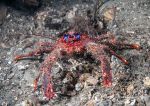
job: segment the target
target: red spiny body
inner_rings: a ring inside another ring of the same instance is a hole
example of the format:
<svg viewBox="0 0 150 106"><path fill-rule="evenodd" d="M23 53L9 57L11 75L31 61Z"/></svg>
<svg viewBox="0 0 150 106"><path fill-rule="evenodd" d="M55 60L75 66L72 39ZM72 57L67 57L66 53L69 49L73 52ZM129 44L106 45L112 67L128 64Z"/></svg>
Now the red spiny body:
<svg viewBox="0 0 150 106"><path fill-rule="evenodd" d="M94 58L100 61L101 72L102 70L103 85L106 87L111 87L112 83L112 75L111 71L110 62L109 63L110 57L106 54L109 53L115 56L123 62L123 63L128 64L127 60L120 56L116 54L114 50L111 49L111 47L114 47L119 50L120 49L140 49L140 46L136 44L128 44L116 41L115 37L112 34L108 33L99 36L95 38L91 38L87 35L85 34L65 35L60 38L53 44L52 44L48 42L43 42L38 45L40 45L39 49L36 50L27 54L19 55L18 54L15 58L15 61L17 61L27 57L33 56L37 56L42 54L43 53L49 53L48 55L43 62L40 68L40 70L43 74L43 88L45 96L50 99L54 97L55 96L55 92L53 90L51 75L51 69L57 60L57 59L62 57L64 53L70 56L72 56L74 52L82 53L84 52L88 52L92 54ZM35 79L34 84L35 85L34 90L38 89L37 88L37 83L40 76L40 75Z"/></svg>

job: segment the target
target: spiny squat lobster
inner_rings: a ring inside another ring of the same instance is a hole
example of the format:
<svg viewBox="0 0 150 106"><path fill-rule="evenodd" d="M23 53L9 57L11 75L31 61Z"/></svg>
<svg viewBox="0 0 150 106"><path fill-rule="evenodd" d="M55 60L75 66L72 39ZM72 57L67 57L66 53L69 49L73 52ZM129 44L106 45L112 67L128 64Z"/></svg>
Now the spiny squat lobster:
<svg viewBox="0 0 150 106"><path fill-rule="evenodd" d="M39 49L36 50L27 54L18 55L15 57L15 61L18 61L25 58L33 56L38 56L44 53L49 53L47 57L45 59L40 68L40 70L43 74L43 85L44 95L49 99L53 98L56 95L54 91L53 90L51 75L51 69L53 65L54 65L58 58L60 58L64 55L72 56L74 52L82 53L87 52L91 53L92 56L96 59L100 61L100 66L102 73L103 85L106 87L110 87L112 84L112 74L109 59L110 61L110 57L106 54L108 53L115 56L119 59L125 64L128 64L127 60L117 54L116 54L114 50L127 49L135 49L139 50L141 47L137 44L130 44L117 41L116 40L114 36L109 32L96 37L90 37L86 34L76 33L72 31L66 33L53 44L49 42L40 42L40 45ZM37 88L37 85L40 75L39 73L39 76L35 79L34 84L34 90L38 89Z"/></svg>

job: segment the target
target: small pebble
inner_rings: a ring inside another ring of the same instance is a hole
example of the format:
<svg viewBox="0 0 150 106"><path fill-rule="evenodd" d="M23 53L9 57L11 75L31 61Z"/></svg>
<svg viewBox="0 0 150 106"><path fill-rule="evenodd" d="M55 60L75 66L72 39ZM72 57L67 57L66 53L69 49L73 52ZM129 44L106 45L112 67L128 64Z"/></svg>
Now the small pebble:
<svg viewBox="0 0 150 106"><path fill-rule="evenodd" d="M125 102L125 106L135 106L136 104L136 99L132 99L128 98Z"/></svg>
<svg viewBox="0 0 150 106"><path fill-rule="evenodd" d="M145 79L143 81L145 86L146 86L150 87L150 77L145 77Z"/></svg>
<svg viewBox="0 0 150 106"><path fill-rule="evenodd" d="M24 70L28 68L30 66L28 65L23 65L23 63L21 63L17 65L18 69L20 70Z"/></svg>
<svg viewBox="0 0 150 106"><path fill-rule="evenodd" d="M148 96L141 96L141 99L145 101L146 106L150 106L150 97Z"/></svg>
<svg viewBox="0 0 150 106"><path fill-rule="evenodd" d="M88 84L92 85L96 85L98 82L99 81L95 78L91 76L89 76L86 81Z"/></svg>
<svg viewBox="0 0 150 106"><path fill-rule="evenodd" d="M131 94L134 88L133 84L132 84L128 86L127 89L127 93L130 94Z"/></svg>
<svg viewBox="0 0 150 106"><path fill-rule="evenodd" d="M95 101L93 100L89 100L86 104L86 106L95 106Z"/></svg>
<svg viewBox="0 0 150 106"><path fill-rule="evenodd" d="M83 84L81 83L77 83L75 86L75 90L78 91L82 90L83 86Z"/></svg>
<svg viewBox="0 0 150 106"><path fill-rule="evenodd" d="M67 83L69 80L66 78L64 78L62 82L65 83Z"/></svg>

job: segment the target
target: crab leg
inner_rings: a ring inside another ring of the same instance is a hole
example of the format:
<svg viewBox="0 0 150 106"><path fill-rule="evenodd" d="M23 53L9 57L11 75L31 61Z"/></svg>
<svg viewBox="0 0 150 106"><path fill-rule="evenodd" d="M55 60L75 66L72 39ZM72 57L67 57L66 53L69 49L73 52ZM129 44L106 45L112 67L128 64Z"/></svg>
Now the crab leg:
<svg viewBox="0 0 150 106"><path fill-rule="evenodd" d="M91 43L89 43L86 47L87 51L89 52L96 58L101 62L101 66L100 64L101 68L103 81L103 85L106 87L110 87L112 84L112 74L110 66L109 58L105 53L105 49L106 47L105 46L101 46Z"/></svg>
<svg viewBox="0 0 150 106"><path fill-rule="evenodd" d="M113 55L119 59L125 64L127 65L128 63L128 61L124 58L121 56L117 54L112 50L110 48L106 48L107 51L112 55Z"/></svg>
<svg viewBox="0 0 150 106"><path fill-rule="evenodd" d="M34 83L34 91L38 90L37 89L38 84L37 84L39 79L41 75L41 71L38 76L35 78Z"/></svg>
<svg viewBox="0 0 150 106"><path fill-rule="evenodd" d="M42 87L43 85L44 94L46 97L50 99L54 97L55 96L55 92L53 90L52 82L51 73L51 69L53 65L57 61L58 57L60 57L61 54L59 49L56 49L54 50L48 55L46 59L42 64L40 68L40 71L44 72L43 73L43 83Z"/></svg>
<svg viewBox="0 0 150 106"><path fill-rule="evenodd" d="M110 40L109 42L105 42L105 44L109 45L111 48L111 46L116 48L117 49L133 49L140 50L141 48L141 46L137 44L130 44L122 42L119 42L115 40Z"/></svg>
<svg viewBox="0 0 150 106"><path fill-rule="evenodd" d="M100 54L99 59L101 63L101 68L103 81L103 85L106 87L110 87L112 84L112 74L110 66L110 62L108 61L108 57L105 55L101 55Z"/></svg>
<svg viewBox="0 0 150 106"><path fill-rule="evenodd" d="M100 41L101 41L105 39L111 39L113 42L115 40L115 36L109 32L106 33L108 34L102 34L94 38L97 42L97 40Z"/></svg>
<svg viewBox="0 0 150 106"><path fill-rule="evenodd" d="M53 47L55 45L53 43L49 42L40 42L36 43L37 46L44 47Z"/></svg>
<svg viewBox="0 0 150 106"><path fill-rule="evenodd" d="M134 49L138 50L141 49L140 45L136 44L130 44L122 42L120 42L116 41L115 36L109 32L106 33L108 34L103 34L99 36L98 36L95 38L93 39L101 41L102 45L104 43L105 44L111 46L109 47L113 46L118 49ZM109 41L104 41L104 42L102 41L106 39L109 39Z"/></svg>
<svg viewBox="0 0 150 106"><path fill-rule="evenodd" d="M138 50L141 49L140 45L136 44L130 44L117 42L113 44L115 45L114 46L118 48L119 49L134 49Z"/></svg>
<svg viewBox="0 0 150 106"><path fill-rule="evenodd" d="M137 44L132 44L118 43L118 42L114 45L117 47L119 48L117 49L135 49L139 50L141 47ZM111 54L115 56L119 59L125 64L127 64L125 65L129 64L127 60L124 58L115 53L113 50L107 47L107 48L104 49L106 50ZM117 46L117 44L118 44L118 45Z"/></svg>
<svg viewBox="0 0 150 106"><path fill-rule="evenodd" d="M41 55L43 53L47 53L51 51L53 49L51 48L41 48L39 49L38 49L34 51L30 52L26 54L19 55L15 56L15 59L13 60L18 61L28 57L37 56Z"/></svg>

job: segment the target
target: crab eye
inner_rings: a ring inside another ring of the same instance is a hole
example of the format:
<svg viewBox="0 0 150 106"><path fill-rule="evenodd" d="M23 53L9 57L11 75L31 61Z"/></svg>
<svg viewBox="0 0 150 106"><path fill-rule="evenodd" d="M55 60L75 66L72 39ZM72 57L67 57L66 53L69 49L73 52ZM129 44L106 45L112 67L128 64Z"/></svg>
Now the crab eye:
<svg viewBox="0 0 150 106"><path fill-rule="evenodd" d="M69 35L68 34L64 34L64 41L68 41Z"/></svg>
<svg viewBox="0 0 150 106"><path fill-rule="evenodd" d="M76 40L80 40L80 34L76 33L78 34L75 34L75 38Z"/></svg>

